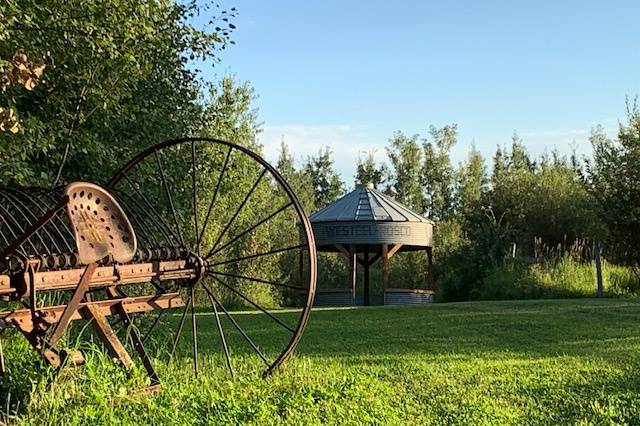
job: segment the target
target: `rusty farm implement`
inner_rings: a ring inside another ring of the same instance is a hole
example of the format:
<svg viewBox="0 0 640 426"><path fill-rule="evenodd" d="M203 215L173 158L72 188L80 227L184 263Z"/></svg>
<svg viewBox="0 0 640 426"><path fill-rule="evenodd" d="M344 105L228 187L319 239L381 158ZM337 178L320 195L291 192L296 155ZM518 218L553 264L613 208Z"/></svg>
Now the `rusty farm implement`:
<svg viewBox="0 0 640 426"><path fill-rule="evenodd" d="M316 264L314 240L309 222L289 185L275 169L250 149L223 141L203 138L187 138L160 143L137 155L102 185L77 181L62 188L0 188L0 340L4 332L21 333L46 362L55 366L84 363L85 353L67 345L72 323L89 324L111 355L127 368L138 358L148 374L151 388L159 386L158 364L180 356L191 358L196 376L201 368L202 348L215 348L232 376L235 368L253 356L260 365L262 374L268 375L292 354L303 333L313 301L316 282ZM273 308L274 300L293 306L285 315ZM2 350L11 351L10 344L0 349L0 370L7 373ZM272 322L270 329L279 333L265 333L258 320ZM229 309L229 302L251 311L240 313ZM147 348L152 342L153 354Z"/></svg>

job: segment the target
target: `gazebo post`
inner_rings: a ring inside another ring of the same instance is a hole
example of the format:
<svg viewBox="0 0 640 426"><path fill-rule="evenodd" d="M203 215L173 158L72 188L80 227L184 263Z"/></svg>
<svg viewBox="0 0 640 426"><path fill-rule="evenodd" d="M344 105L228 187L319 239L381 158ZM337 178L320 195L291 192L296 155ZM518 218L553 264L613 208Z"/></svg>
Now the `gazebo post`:
<svg viewBox="0 0 640 426"><path fill-rule="evenodd" d="M382 280L383 288L382 292L383 300L383 306L385 303L385 297L386 291L389 285L389 252L387 244L382 244Z"/></svg>
<svg viewBox="0 0 640 426"><path fill-rule="evenodd" d="M350 282L349 284L351 289L352 297L352 304L355 305L356 301L356 296L357 274L356 276L357 270L357 263L356 256L357 256L355 248L352 244L349 247L349 278Z"/></svg>
<svg viewBox="0 0 640 426"><path fill-rule="evenodd" d="M364 269L364 306L370 306L370 288L369 265L369 247L365 244L364 253L363 265Z"/></svg>
<svg viewBox="0 0 640 426"><path fill-rule="evenodd" d="M433 254L432 247L428 247L426 248L427 260L427 281L426 285L428 290L433 290L433 279L432 274L433 258Z"/></svg>

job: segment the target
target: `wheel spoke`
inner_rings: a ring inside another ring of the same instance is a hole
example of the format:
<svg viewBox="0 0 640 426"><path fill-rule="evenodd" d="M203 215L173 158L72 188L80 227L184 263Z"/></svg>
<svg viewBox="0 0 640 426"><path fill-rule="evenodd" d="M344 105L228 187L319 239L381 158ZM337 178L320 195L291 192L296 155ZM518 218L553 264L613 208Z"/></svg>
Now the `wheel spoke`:
<svg viewBox="0 0 640 426"><path fill-rule="evenodd" d="M221 308L227 317L232 323L234 326L240 333L247 342L258 355L264 362L267 366L271 366L269 362L265 356L259 349L242 328L238 324L235 320L226 309L223 304L219 303L220 308ZM212 293L203 282L203 287L207 293L214 297Z"/></svg>
<svg viewBox="0 0 640 426"><path fill-rule="evenodd" d="M258 309L272 319L277 323L292 333L295 333L295 329L292 328L278 318L256 303L250 299L237 289L229 285L217 277L212 275L212 278L239 296L244 300L249 303L253 306Z"/></svg>
<svg viewBox="0 0 640 426"><path fill-rule="evenodd" d="M226 171L232 150L232 146L229 146L225 159L224 164L222 168L210 203L208 209L202 228L201 233L198 239L201 241L203 237L209 221L210 215L215 204L215 203L223 177Z"/></svg>
<svg viewBox="0 0 640 426"><path fill-rule="evenodd" d="M196 169L197 164L196 163L195 143L192 139L191 144L192 172L192 182L193 192L192 197L193 205L194 223L195 231L194 235L196 240L194 249L199 256L200 250L199 229L198 222L197 199Z"/></svg>
<svg viewBox="0 0 640 426"><path fill-rule="evenodd" d="M198 377L198 347L196 321L195 311L195 307L194 286L192 286L190 290L191 308L192 330L193 355L194 359L193 360L194 370L196 378Z"/></svg>
<svg viewBox="0 0 640 426"><path fill-rule="evenodd" d="M254 183L250 190L246 195L244 199L232 217L221 232L218 237L212 248L209 252L205 258L210 257L215 250L217 246L232 224L235 220L238 215L243 208L256 188L267 171L264 167L262 171Z"/></svg>
<svg viewBox="0 0 640 426"><path fill-rule="evenodd" d="M219 313L217 309L217 305L220 304L216 298L210 292L206 291L208 297L211 304L213 308L217 327L223 349L225 356L228 369L232 378L234 377L234 372L231 361L228 347L219 316Z"/></svg>
<svg viewBox="0 0 640 426"><path fill-rule="evenodd" d="M242 237L268 221L292 205L291 201L276 211L257 223L241 233L237 235L231 240L216 250L210 253L207 257L210 257L231 246L236 242Z"/></svg>
<svg viewBox="0 0 640 426"><path fill-rule="evenodd" d="M233 263L241 261L255 258L279 253L293 250L305 247L302 243L301 245L291 246L285 248L273 250L269 251L237 258L222 261L209 264L210 267L226 264Z"/></svg>
<svg viewBox="0 0 640 426"><path fill-rule="evenodd" d="M178 329L174 337L172 350L170 355L172 358L174 354L177 347L177 346L186 317L187 310L191 302L191 298L189 298L189 299L185 305L185 307L183 311Z"/></svg>
<svg viewBox="0 0 640 426"><path fill-rule="evenodd" d="M296 286L292 285L284 284L278 282L266 280L254 277L247 276L228 273L223 272L219 271L207 271L207 274L212 275L218 275L241 279L258 283L262 283L284 288L288 288L296 290L307 290L307 288L300 286Z"/></svg>
<svg viewBox="0 0 640 426"><path fill-rule="evenodd" d="M161 310L160 310L159 314L156 317L154 321L145 334L141 342L143 344L146 342L151 335L153 330L155 327L159 322L161 318L167 310L166 308Z"/></svg>
<svg viewBox="0 0 640 426"><path fill-rule="evenodd" d="M174 205L168 186L165 176L163 167L157 151L153 151L155 156L157 165L159 170L162 182L171 210L172 214L179 237L181 243L184 248L185 246L184 239L181 230L181 228L178 222L177 216Z"/></svg>

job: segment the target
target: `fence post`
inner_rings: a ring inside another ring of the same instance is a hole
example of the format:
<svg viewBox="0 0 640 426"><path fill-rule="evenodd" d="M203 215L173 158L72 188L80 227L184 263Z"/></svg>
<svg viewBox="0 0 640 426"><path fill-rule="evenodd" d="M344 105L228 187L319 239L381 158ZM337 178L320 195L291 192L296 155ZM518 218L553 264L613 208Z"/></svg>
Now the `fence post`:
<svg viewBox="0 0 640 426"><path fill-rule="evenodd" d="M596 240L595 245L595 261L597 280L597 297L603 297L603 285L602 270L601 255L601 251L600 242Z"/></svg>

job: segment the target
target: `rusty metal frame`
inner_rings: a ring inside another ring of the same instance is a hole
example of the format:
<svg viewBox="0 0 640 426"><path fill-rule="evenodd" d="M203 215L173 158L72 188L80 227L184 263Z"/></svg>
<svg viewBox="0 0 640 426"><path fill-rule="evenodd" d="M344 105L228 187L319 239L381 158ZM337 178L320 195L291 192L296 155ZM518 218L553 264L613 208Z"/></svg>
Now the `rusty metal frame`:
<svg viewBox="0 0 640 426"><path fill-rule="evenodd" d="M267 365L262 376L269 375L290 356L302 336L315 296L317 270L314 238L310 223L292 189L276 169L251 150L229 142L207 138L183 138L160 143L138 154L113 176L105 188L116 195L126 213L137 212L142 215L133 215L131 223L150 246L142 248L142 254L137 254L133 262L121 264L103 259L85 266L81 265L78 253L66 252L75 242L67 224L58 213L69 203L69 197L58 191L33 188L0 190L0 195L10 207L1 206L0 218L11 235L0 235L5 243L0 259L8 266L0 274L0 300L20 301L25 307L7 312L0 312L0 331L9 326L17 328L50 364L62 366L67 362L82 363L85 357L78 351L67 352L57 347L71 322L82 319L90 321L96 334L104 343L110 353L126 367L132 364L131 357L107 320L108 316L117 316L121 324L129 329L129 337L150 378L152 390L161 382L143 345L148 334L143 337L131 321L131 314L159 311L151 330L167 309L183 308L181 327L187 310L191 308L195 374L198 368L194 297L194 285L203 277L210 277L251 304L292 334L275 360L268 360L237 323L221 302L203 282L202 286L212 306L228 368L233 376L230 353L219 317L225 315ZM228 222L224 225L211 248L201 254L201 245L215 201L231 156L240 152L260 165L261 171ZM195 225L195 240L186 244L169 191L160 154L163 150L183 144L190 145L191 163L190 169ZM283 211L292 208L298 218L300 244L230 259L217 255ZM299 286L224 272L226 265L285 252L299 249L301 268L303 257L308 259L306 273ZM296 326L288 326L242 293L230 280L247 280L306 292ZM200 143L216 144L226 148L226 156L204 222L200 223L195 211L198 205L196 171L198 163L195 146ZM240 233L231 226L267 172L289 200L272 213L264 212L262 218ZM158 166L176 227L171 226L155 211L130 175L131 170L148 157L154 159ZM49 291L73 292L68 304L55 306L38 306L37 294ZM143 296L127 296L124 291L129 284L152 283L158 294ZM170 292L159 284L165 281L177 281L192 292L186 303L178 291ZM117 189L120 181L128 183L142 201L136 202L131 195ZM105 291L107 299L93 300L95 290ZM5 370L0 345L0 374ZM11 217L12 212L22 219Z"/></svg>

